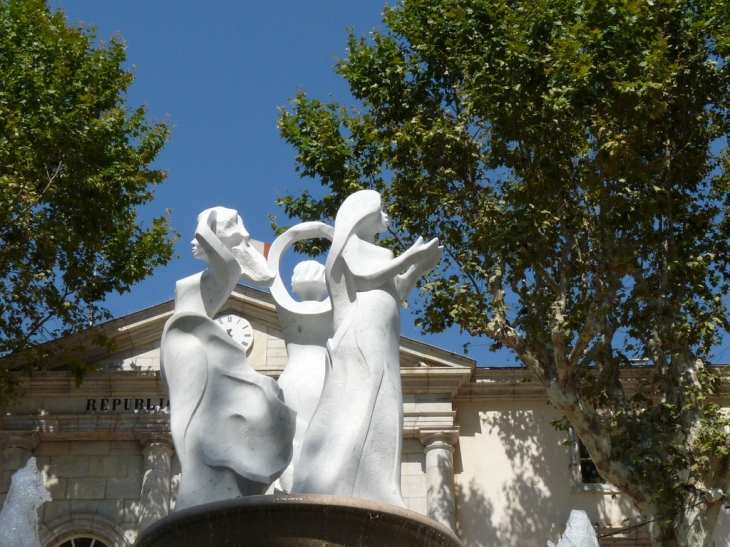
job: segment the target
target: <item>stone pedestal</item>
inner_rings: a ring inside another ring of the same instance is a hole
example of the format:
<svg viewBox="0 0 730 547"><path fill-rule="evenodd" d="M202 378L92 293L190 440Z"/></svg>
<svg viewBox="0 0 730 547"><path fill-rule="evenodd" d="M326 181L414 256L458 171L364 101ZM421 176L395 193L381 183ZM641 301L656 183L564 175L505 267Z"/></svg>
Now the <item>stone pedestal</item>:
<svg viewBox="0 0 730 547"><path fill-rule="evenodd" d="M143 531L151 524L166 516L169 512L170 494L171 457L173 453L172 442L170 436L160 435L155 435L142 438L144 461L144 472L140 497L140 507L139 530Z"/></svg>
<svg viewBox="0 0 730 547"><path fill-rule="evenodd" d="M458 428L430 430L420 430L419 438L424 447L426 458L427 502L427 513L430 518L454 531L456 530L454 491L454 481L453 460L454 446L458 440Z"/></svg>
<svg viewBox="0 0 730 547"><path fill-rule="evenodd" d="M225 545L229 547L461 547L461 543L451 530L419 514L397 507L360 499L315 495L252 496L191 507L172 514L150 526L137 540L134 547L178 547L182 545Z"/></svg>

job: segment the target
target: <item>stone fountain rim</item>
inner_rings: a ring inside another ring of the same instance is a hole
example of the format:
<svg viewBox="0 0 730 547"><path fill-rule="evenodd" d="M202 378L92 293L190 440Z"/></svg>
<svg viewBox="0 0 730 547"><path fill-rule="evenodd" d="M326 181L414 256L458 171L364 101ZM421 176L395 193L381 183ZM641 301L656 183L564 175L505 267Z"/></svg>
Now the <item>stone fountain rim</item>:
<svg viewBox="0 0 730 547"><path fill-rule="evenodd" d="M451 529L422 514L400 507L365 499L326 495L310 494L274 494L242 497L194 506L176 511L154 523L141 534L134 546L144 547L171 528L184 527L210 521L212 515L217 519L231 514L258 513L265 509L283 513L293 510L305 511L309 509L326 508L325 512L340 510L352 514L370 515L377 513L388 519L405 519L410 521L417 527L429 528L441 534L456 546L462 545L459 539Z"/></svg>

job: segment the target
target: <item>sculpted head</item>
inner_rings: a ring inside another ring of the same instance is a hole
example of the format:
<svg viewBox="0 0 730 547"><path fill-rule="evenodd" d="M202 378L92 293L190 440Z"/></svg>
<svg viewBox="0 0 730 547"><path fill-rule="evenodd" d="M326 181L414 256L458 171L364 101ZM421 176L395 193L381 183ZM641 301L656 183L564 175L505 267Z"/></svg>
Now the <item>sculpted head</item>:
<svg viewBox="0 0 730 547"><path fill-rule="evenodd" d="M301 262L294 268L292 279L292 292L298 296L304 301L321 301L325 299L327 295L327 290L325 278L325 267L317 261L310 260Z"/></svg>
<svg viewBox="0 0 730 547"><path fill-rule="evenodd" d="M373 222L381 213L381 198L378 192L370 190L363 190L354 193L347 197L337 212L335 224L339 228L346 225L355 227L368 222Z"/></svg>
<svg viewBox="0 0 730 547"><path fill-rule="evenodd" d="M349 238L354 234L365 240L370 240L377 234L387 229L389 220L382 210L382 201L378 192L371 190L361 190L347 197L339 209L335 221L335 234L328 258L328 263L338 259Z"/></svg>
<svg viewBox="0 0 730 547"><path fill-rule="evenodd" d="M235 210L222 207L216 207L215 227L214 231L228 249L232 249L244 242L248 243L250 239L249 234L244 225L241 217Z"/></svg>
<svg viewBox="0 0 730 547"><path fill-rule="evenodd" d="M209 220L208 224L210 228L233 255L241 267L241 278L260 286L270 286L276 275L268 269L265 258L255 249L250 245L250 236L244 225L241 217L236 210L223 207L214 207L203 211L198 217L198 222ZM192 241L194 257L208 262L208 257L195 238Z"/></svg>
<svg viewBox="0 0 730 547"><path fill-rule="evenodd" d="M198 215L198 222L206 222L210 228L229 250L244 242L248 242L250 237L243 223L242 219L235 210L223 207L213 207L205 210ZM203 248L202 248L195 237L191 242L192 246L193 256L198 259L208 262L208 258Z"/></svg>

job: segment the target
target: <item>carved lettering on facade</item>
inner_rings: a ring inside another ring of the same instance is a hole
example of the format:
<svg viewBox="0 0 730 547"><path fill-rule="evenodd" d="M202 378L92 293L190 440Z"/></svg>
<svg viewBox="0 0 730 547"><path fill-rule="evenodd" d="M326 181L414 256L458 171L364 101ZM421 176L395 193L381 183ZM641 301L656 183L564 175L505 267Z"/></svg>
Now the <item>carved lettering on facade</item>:
<svg viewBox="0 0 730 547"><path fill-rule="evenodd" d="M165 412L169 411L170 401L166 398L90 398L86 400L86 411L114 411L118 412L122 411L133 412Z"/></svg>

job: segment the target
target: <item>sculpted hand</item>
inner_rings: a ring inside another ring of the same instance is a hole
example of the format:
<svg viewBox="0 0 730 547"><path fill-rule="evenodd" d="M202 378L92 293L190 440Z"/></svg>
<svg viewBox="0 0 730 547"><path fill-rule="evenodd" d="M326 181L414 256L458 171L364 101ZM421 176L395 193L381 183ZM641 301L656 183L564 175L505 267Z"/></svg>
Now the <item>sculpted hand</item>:
<svg viewBox="0 0 730 547"><path fill-rule="evenodd" d="M425 245L420 237L416 242L407 252L412 254L411 259L411 264L405 273L397 276L396 283L400 300L404 301L415 285L419 277L427 275L431 271L438 265L444 248L438 245L438 239L434 238Z"/></svg>
<svg viewBox="0 0 730 547"><path fill-rule="evenodd" d="M436 246L434 250L430 253L429 258L422 263L422 271L424 275L432 270L437 267L441 259L443 252L443 246L438 245L438 239L434 238L431 242L436 241Z"/></svg>
<svg viewBox="0 0 730 547"><path fill-rule="evenodd" d="M434 238L425 244L422 237L419 237L409 250L414 256L414 262L423 263L437 261L440 257L443 249L439 246L439 242L438 238Z"/></svg>

